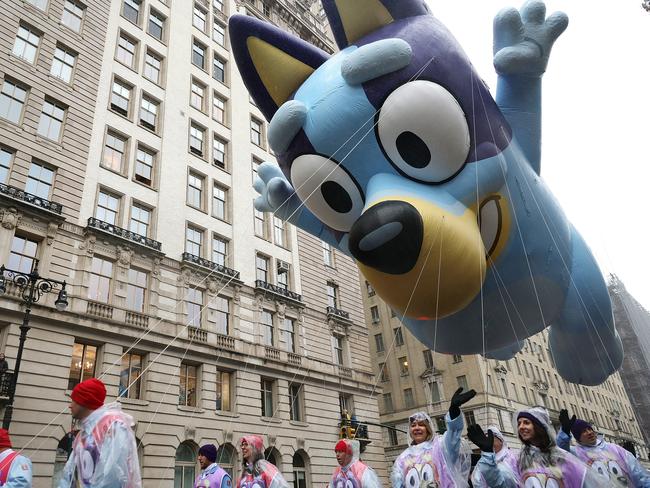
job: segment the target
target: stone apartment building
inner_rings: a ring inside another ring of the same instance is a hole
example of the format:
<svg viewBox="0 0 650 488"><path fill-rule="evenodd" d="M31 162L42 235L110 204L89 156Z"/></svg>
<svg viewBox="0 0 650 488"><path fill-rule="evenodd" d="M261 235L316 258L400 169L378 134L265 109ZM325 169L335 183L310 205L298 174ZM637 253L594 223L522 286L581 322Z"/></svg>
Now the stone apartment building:
<svg viewBox="0 0 650 488"><path fill-rule="evenodd" d="M378 421L377 400L358 274L352 261L317 240L253 208L252 180L260 162L273 159L266 142L266 123L246 92L228 47L227 17L236 12L263 17L331 52L333 45L318 4L300 1L170 0L0 0L5 15L0 32L0 264L28 273L36 263L42 276L67 282L68 308L61 313L54 308L55 293L46 294L34 305L17 384L11 432L14 442L34 461L35 487L50 487L66 460L67 434L73 428L67 409L70 390L82 379L98 375L107 385L110 399L117 399L135 419L144 486L193 486L198 445L209 442L219 445L219 460L231 473L240 470L239 437L250 432L264 435L268 455L296 488L326 484L336 463L332 450L338 436L342 409L362 419ZM0 348L14 368L23 313L20 290L6 274L0 304ZM365 459L386 478L381 429L371 426Z"/></svg>
<svg viewBox="0 0 650 488"><path fill-rule="evenodd" d="M435 353L424 346L412 336L390 309L375 293L370 285L362 280L371 354L376 360L372 363L383 393L379 401L381 422L399 430L384 430L384 442L388 467L406 446L408 429L408 417L413 411L423 410L429 413L441 430L445 428L444 419L452 395L459 386L476 389L478 395L463 408L466 424L478 422L484 427L491 424L499 427L512 447L520 446L513 425L513 415L518 409L533 405L543 405L549 409L554 424L559 428L559 409L565 408L594 424L607 440L621 444L633 445L638 456L648 465L649 447L643 436L636 415L638 411L632 407L619 373L614 374L601 386L587 387L566 382L554 370L549 350L546 331L527 339L524 349L513 359L508 361L485 360L479 355L466 356Z"/></svg>

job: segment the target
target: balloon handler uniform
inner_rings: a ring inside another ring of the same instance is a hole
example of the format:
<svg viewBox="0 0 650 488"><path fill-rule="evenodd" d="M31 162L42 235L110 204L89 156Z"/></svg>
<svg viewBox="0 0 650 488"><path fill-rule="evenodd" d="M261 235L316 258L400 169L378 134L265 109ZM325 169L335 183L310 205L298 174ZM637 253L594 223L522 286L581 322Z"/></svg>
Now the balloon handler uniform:
<svg viewBox="0 0 650 488"><path fill-rule="evenodd" d="M92 378L77 385L71 395L72 400L81 405L95 410L80 422L79 432L73 442L72 451L64 469L58 488L142 488L135 439L132 428L134 424L133 418L122 411L120 403L116 402L104 405L105 391L104 385L98 380Z"/></svg>
<svg viewBox="0 0 650 488"><path fill-rule="evenodd" d="M490 431L486 436L478 425L471 426L468 430L468 436L482 451L477 467L490 488L598 488L612 488L610 484L592 471L576 457L557 446L555 442L555 433L550 422L548 411L541 406L517 412L515 419L515 426L524 444L521 448L515 473L511 473L501 465L497 464L493 450L493 435ZM527 419L532 422L536 432L542 432L543 445L534 440L530 442L523 440L518 425L519 419Z"/></svg>
<svg viewBox="0 0 650 488"><path fill-rule="evenodd" d="M449 410L445 417L447 429L443 435L436 435L433 424L429 416L424 412L417 412L408 419L411 425L409 431L410 447L401 453L394 463L391 474L392 488L418 488L422 487L445 488L454 488L467 487L471 463L471 459L469 446L463 443L461 437L464 426L463 418L460 411L460 406L475 396L474 390L463 393L460 387L455 393L452 398ZM418 442L414 437L413 427L417 424L425 426L428 434L426 440Z"/></svg>
<svg viewBox="0 0 650 488"><path fill-rule="evenodd" d="M240 488L288 488L288 484L276 466L264 459L264 447L262 438L257 435L250 435L242 438L241 441L247 443L253 450L252 462L244 461L245 465L241 476L236 485Z"/></svg>
<svg viewBox="0 0 650 488"><path fill-rule="evenodd" d="M13 488L32 488L32 463L28 458L13 450L10 437L8 431L4 429L0 429L0 487Z"/></svg>
<svg viewBox="0 0 650 488"><path fill-rule="evenodd" d="M637 459L628 451L619 445L604 441L594 430L592 425L581 419L576 419L575 415L569 418L568 411L564 409L560 411L560 421L562 427L557 436L557 445L566 451L570 452L604 478L614 488L620 487L641 488L650 488L650 472L642 467ZM571 433L576 440L576 445L571 447ZM585 439L581 439L586 430L588 434Z"/></svg>
<svg viewBox="0 0 650 488"><path fill-rule="evenodd" d="M342 439L335 445L335 452L344 452L351 459L343 466L339 465L335 470L330 481L329 488L381 488L381 484L374 470L360 461L360 443L356 440Z"/></svg>
<svg viewBox="0 0 650 488"><path fill-rule="evenodd" d="M203 445L199 450L199 456L203 455L211 463L195 478L194 488L232 488L232 481L230 475L216 463L217 455L217 448L212 444Z"/></svg>
<svg viewBox="0 0 650 488"><path fill-rule="evenodd" d="M488 431L492 433L494 437L500 439L502 446L500 450L496 452L494 458L499 470L503 471L508 476L514 478L517 471L517 456L509 447L502 433L496 426L493 425L488 427ZM489 486L478 468L475 468L472 474L471 480L474 488L488 488Z"/></svg>

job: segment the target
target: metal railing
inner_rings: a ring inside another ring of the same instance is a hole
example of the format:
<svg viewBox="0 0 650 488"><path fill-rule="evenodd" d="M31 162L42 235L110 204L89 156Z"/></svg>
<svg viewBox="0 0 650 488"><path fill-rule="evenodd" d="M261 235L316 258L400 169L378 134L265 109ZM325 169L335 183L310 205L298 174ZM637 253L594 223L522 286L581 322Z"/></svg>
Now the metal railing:
<svg viewBox="0 0 650 488"><path fill-rule="evenodd" d="M58 203L52 202L44 198L29 193L12 186L0 183L0 194L13 198L13 199L22 201L49 211L61 215L63 206Z"/></svg>
<svg viewBox="0 0 650 488"><path fill-rule="evenodd" d="M284 297L298 302L302 302L302 296L297 293L279 286L269 283L263 280L256 280L255 284L256 288L265 290Z"/></svg>
<svg viewBox="0 0 650 488"><path fill-rule="evenodd" d="M90 228L96 229L122 238L137 244L147 247L156 251L161 252L162 244L158 241L109 223L105 222L93 217L88 218L87 226Z"/></svg>
<svg viewBox="0 0 650 488"><path fill-rule="evenodd" d="M239 280L240 275L239 271L229 268L206 259L187 252L182 253L182 261L187 262L212 270L216 271L226 276L234 279Z"/></svg>

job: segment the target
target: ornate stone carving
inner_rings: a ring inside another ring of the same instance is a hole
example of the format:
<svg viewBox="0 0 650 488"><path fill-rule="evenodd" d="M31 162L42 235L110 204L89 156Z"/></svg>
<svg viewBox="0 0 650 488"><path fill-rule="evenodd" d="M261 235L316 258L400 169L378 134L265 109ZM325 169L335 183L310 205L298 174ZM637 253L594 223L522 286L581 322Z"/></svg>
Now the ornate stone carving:
<svg viewBox="0 0 650 488"><path fill-rule="evenodd" d="M48 245L50 245L54 242L59 226L59 224L55 222L49 222L48 224L46 237L46 241Z"/></svg>
<svg viewBox="0 0 650 488"><path fill-rule="evenodd" d="M156 277L158 277L160 274L161 259L159 258L154 258L153 260L152 271L152 275Z"/></svg>
<svg viewBox="0 0 650 488"><path fill-rule="evenodd" d="M243 288L239 285L235 285L234 288L233 297L233 301L236 305L240 305L241 301L241 288Z"/></svg>
<svg viewBox="0 0 650 488"><path fill-rule="evenodd" d="M213 279L208 279L206 285L206 287L208 291L211 295L214 295L218 293L219 289L219 283L217 280Z"/></svg>
<svg viewBox="0 0 650 488"><path fill-rule="evenodd" d="M95 236L91 234L86 234L85 239L79 246L81 250L86 250L87 254L91 256L93 255L95 250L96 236Z"/></svg>
<svg viewBox="0 0 650 488"><path fill-rule="evenodd" d="M259 294L256 294L255 297L255 303L257 310L261 312L263 309L264 298L263 295Z"/></svg>
<svg viewBox="0 0 650 488"><path fill-rule="evenodd" d="M185 428L185 439L194 439L196 434L196 430L195 426L191 425L186 425Z"/></svg>
<svg viewBox="0 0 650 488"><path fill-rule="evenodd" d="M276 311L279 319L282 320L284 319L286 310L286 304L283 303L279 301L276 301L275 304Z"/></svg>
<svg viewBox="0 0 650 488"><path fill-rule="evenodd" d="M224 429L223 432L224 443L228 443L233 441L233 432L232 430Z"/></svg>
<svg viewBox="0 0 650 488"><path fill-rule="evenodd" d="M131 263L134 254L133 250L127 247L121 246L117 246L117 259L118 263L124 267L129 267Z"/></svg>
<svg viewBox="0 0 650 488"><path fill-rule="evenodd" d="M296 439L296 443L297 449L301 449L304 450L305 448L305 439L302 437L297 437Z"/></svg>
<svg viewBox="0 0 650 488"><path fill-rule="evenodd" d="M275 434L267 434L267 438L268 442L267 445L268 447L275 446L276 442L277 439Z"/></svg>
<svg viewBox="0 0 650 488"><path fill-rule="evenodd" d="M183 268L179 274L177 278L177 281L185 285L189 285L191 277L192 271L188 268Z"/></svg>
<svg viewBox="0 0 650 488"><path fill-rule="evenodd" d="M2 213L1 222L2 227L6 229L11 230L15 229L18 225L22 217L22 216L15 208L11 207L10 208L4 209Z"/></svg>

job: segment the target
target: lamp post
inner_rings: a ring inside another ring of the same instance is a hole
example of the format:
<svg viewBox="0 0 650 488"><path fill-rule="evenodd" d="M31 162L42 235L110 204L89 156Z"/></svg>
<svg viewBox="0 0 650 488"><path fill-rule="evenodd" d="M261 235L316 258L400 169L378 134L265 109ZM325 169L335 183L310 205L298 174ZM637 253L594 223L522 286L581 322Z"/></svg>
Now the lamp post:
<svg viewBox="0 0 650 488"><path fill-rule="evenodd" d="M37 302L42 296L55 290L61 286L55 304L57 310L64 311L68 305L66 287L67 282L43 278L37 271L39 261L35 258L31 272L27 273L6 268L4 265L0 266L0 296L6 292L6 283L11 282L22 290L22 300L26 307L20 331L19 345L14 370L8 390L8 401L5 407L3 422L3 428L8 430L12 419L14 399L24 345L29 329L29 324L32 305Z"/></svg>

